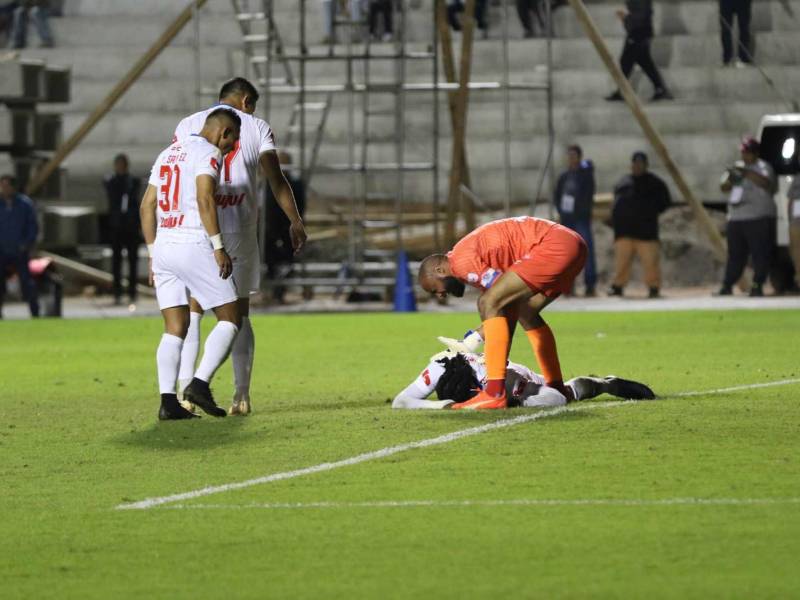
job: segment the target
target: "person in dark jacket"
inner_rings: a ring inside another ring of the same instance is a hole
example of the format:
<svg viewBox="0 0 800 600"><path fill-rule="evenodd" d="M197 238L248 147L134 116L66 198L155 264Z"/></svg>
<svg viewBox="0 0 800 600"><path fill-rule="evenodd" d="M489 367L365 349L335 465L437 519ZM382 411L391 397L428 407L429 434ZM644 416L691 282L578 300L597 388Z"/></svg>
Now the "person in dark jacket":
<svg viewBox="0 0 800 600"><path fill-rule="evenodd" d="M644 152L638 151L633 154L631 166L631 174L623 177L615 186L612 218L615 240L615 276L608 294L614 296L622 296L624 287L628 282L634 255L638 255L643 267L645 282L649 289L649 298L657 298L660 292L659 237L658 217L671 205L670 192L662 179L648 171L648 157Z"/></svg>
<svg viewBox="0 0 800 600"><path fill-rule="evenodd" d="M6 289L6 280L11 267L17 274L23 296L28 303L32 317L39 317L39 306L36 289L29 268L30 251L35 243L38 233L38 226L34 206L30 198L18 192L16 179L10 175L3 175L0 179L0 317Z"/></svg>
<svg viewBox="0 0 800 600"><path fill-rule="evenodd" d="M597 277L593 239L591 226L593 205L595 189L594 167L591 161L583 159L582 148L578 145L570 145L567 149L567 162L568 168L558 178L554 195L554 202L562 224L581 235L588 246L588 253L584 271L585 295L589 297L594 297Z"/></svg>
<svg viewBox="0 0 800 600"><path fill-rule="evenodd" d="M654 94L651 99L653 101L674 99L672 95L667 88L660 73L653 60L650 51L651 42L654 34L652 21L653 15L652 0L626 0L626 9L617 11L617 15L624 24L626 35L620 61L620 67L626 78L630 78L634 65L638 64L653 84L654 88ZM609 101L620 101L624 99L618 90L605 99Z"/></svg>
<svg viewBox="0 0 800 600"><path fill-rule="evenodd" d="M267 190L265 217L266 221L265 236L265 247L264 252L268 279L275 280L283 278L290 272L294 257L294 252L289 233L289 220L276 201L268 185ZM303 181L290 172L288 168L292 161L291 156L282 150L279 154L279 160L282 167L286 167L285 174L293 193L299 214L302 218L305 212L306 202L305 188ZM277 285L273 288L273 298L282 304L286 290L285 286Z"/></svg>
<svg viewBox="0 0 800 600"><path fill-rule="evenodd" d="M114 159L113 165L114 171L105 177L104 184L108 200L108 220L112 244L112 258L113 292L116 304L121 304L122 292L122 259L123 249L127 252L128 266L128 295L131 303L135 302L139 245L141 241L140 234L139 206L141 198L141 184L140 179L130 174L128 157L124 154L119 154Z"/></svg>

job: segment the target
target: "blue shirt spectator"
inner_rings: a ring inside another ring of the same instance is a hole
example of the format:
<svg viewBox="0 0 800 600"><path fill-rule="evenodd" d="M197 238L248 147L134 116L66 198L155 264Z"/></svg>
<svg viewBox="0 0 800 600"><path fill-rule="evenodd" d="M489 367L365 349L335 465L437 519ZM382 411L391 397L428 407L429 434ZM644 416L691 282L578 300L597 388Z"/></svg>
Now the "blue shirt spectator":
<svg viewBox="0 0 800 600"><path fill-rule="evenodd" d="M5 255L27 254L35 242L38 234L38 226L34 207L31 199L23 194L18 193L8 196L4 193L0 205L0 243L0 252Z"/></svg>
<svg viewBox="0 0 800 600"><path fill-rule="evenodd" d="M567 162L568 168L558 178L554 195L554 203L559 214L561 223L581 235L587 243L588 253L584 274L585 292L587 296L594 296L597 279L595 253L591 225L593 205L595 190L594 167L591 161L583 159L581 146L572 145L567 148Z"/></svg>
<svg viewBox="0 0 800 600"><path fill-rule="evenodd" d="M2 306L5 294L5 283L11 269L18 275L23 296L28 302L32 316L37 317L40 312L35 287L29 269L29 253L36 240L38 233L35 209L31 200L25 195L18 193L15 178L9 175L5 175L0 178L0 316L2 316Z"/></svg>

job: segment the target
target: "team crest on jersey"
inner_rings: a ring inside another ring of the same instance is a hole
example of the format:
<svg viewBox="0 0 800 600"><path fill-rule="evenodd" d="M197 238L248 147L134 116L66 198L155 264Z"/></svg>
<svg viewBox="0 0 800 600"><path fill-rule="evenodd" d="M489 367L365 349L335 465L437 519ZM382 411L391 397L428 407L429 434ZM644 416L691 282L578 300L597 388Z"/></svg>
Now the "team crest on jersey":
<svg viewBox="0 0 800 600"><path fill-rule="evenodd" d="M503 274L499 271L494 269L489 269L484 272L480 279L481 286L485 289L489 289L500 275Z"/></svg>
<svg viewBox="0 0 800 600"><path fill-rule="evenodd" d="M477 274L475 273L468 273L467 278L468 283L472 284L477 282L479 278Z"/></svg>

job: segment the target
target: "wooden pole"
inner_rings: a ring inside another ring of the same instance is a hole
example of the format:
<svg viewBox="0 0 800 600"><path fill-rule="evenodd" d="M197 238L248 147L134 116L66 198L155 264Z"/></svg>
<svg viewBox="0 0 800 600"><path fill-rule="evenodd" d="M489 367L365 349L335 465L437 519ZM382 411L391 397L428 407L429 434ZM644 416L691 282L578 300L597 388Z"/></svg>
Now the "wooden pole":
<svg viewBox="0 0 800 600"><path fill-rule="evenodd" d="M447 83L456 83L457 79L455 66L451 32L447 22L445 0L436 0L437 10L436 17L442 51L443 69ZM462 145L462 178L464 183L467 187L471 187L466 147ZM450 90L447 92L451 121L451 126L454 131L455 128L455 113L457 90Z"/></svg>
<svg viewBox="0 0 800 600"><path fill-rule="evenodd" d="M82 141L98 122L103 118L192 18L194 10L199 10L208 0L191 0L185 8L154 43L139 59L115 86L104 100L99 103L92 112L80 126L56 151L52 158L38 171L27 187L27 193L34 196L45 182L67 157Z"/></svg>
<svg viewBox="0 0 800 600"><path fill-rule="evenodd" d="M461 59L459 73L459 82L453 116L453 141L450 180L449 185L447 218L445 226L445 241L448 246L452 246L455 242L455 227L457 216L457 207L461 204L464 211L466 225L468 230L474 229L475 225L474 211L471 201L464 201L460 186L463 182L463 156L465 143L470 73L471 73L472 46L474 27L475 0L467 0L465 7L462 29Z"/></svg>
<svg viewBox="0 0 800 600"><path fill-rule="evenodd" d="M681 171L672 158L661 136L650 121L630 84L612 57L608 48L587 10L583 0L568 0L600 57L617 85L630 109L648 140L661 159L681 194L692 209L701 229L707 234L716 258L722 261L726 261L726 250L725 243L716 226L710 218L702 204L696 197L686 182Z"/></svg>

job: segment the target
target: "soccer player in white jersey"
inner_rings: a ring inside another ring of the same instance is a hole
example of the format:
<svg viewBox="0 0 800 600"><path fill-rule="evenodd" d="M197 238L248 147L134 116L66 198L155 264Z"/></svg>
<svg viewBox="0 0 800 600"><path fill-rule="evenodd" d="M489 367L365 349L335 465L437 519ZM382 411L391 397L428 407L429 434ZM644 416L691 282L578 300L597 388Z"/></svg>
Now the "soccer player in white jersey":
<svg viewBox="0 0 800 600"><path fill-rule="evenodd" d="M242 122L240 141L225 158L216 195L216 202L220 226L228 252L233 260L233 275L242 321L241 329L232 349L232 361L235 389L230 414L247 415L250 411L250 383L254 357L254 336L249 317L250 294L260 291L260 259L257 236L258 224L258 174L260 169L266 177L274 196L290 221L290 232L293 248L296 252L305 244L306 234L291 188L281 169L273 134L269 124L253 115L259 95L254 86L244 78L234 78L224 84L220 90L218 105L186 117L177 125L173 141L184 139L201 128L207 114L220 106L235 110ZM200 323L204 309L209 309L193 296L190 308L190 326L183 348L179 378L179 392L188 384L197 359L200 337Z"/></svg>
<svg viewBox="0 0 800 600"><path fill-rule="evenodd" d="M224 155L232 151L239 138L241 120L234 111L219 107L208 115L198 133L173 143L160 153L153 166L148 185L142 200L140 212L143 233L150 256L150 283L155 284L158 303L164 319L165 328L156 355L161 404L158 417L162 420L187 419L196 416L179 405L175 389L183 347L189 324L189 299L186 290L204 306L214 311L219 321L206 340L203 358L184 392L184 397L212 416L224 417L227 413L214 402L209 385L215 372L228 355L241 325L236 291L231 278L232 262L223 244L214 199Z"/></svg>
<svg viewBox="0 0 800 600"><path fill-rule="evenodd" d="M458 352L449 349L432 357L426 367L415 380L394 398L391 407L402 409L449 409L453 403L467 401L479 392L486 383L486 369L483 355ZM509 407L550 407L566 405L569 400L559 390L547 386L544 378L523 365L509 362L507 368L505 384ZM602 378L594 377L577 377L565 383L577 400L591 399L603 393L629 399L654 399L655 395L650 388L641 383L612 376ZM439 400L427 400L435 391Z"/></svg>

